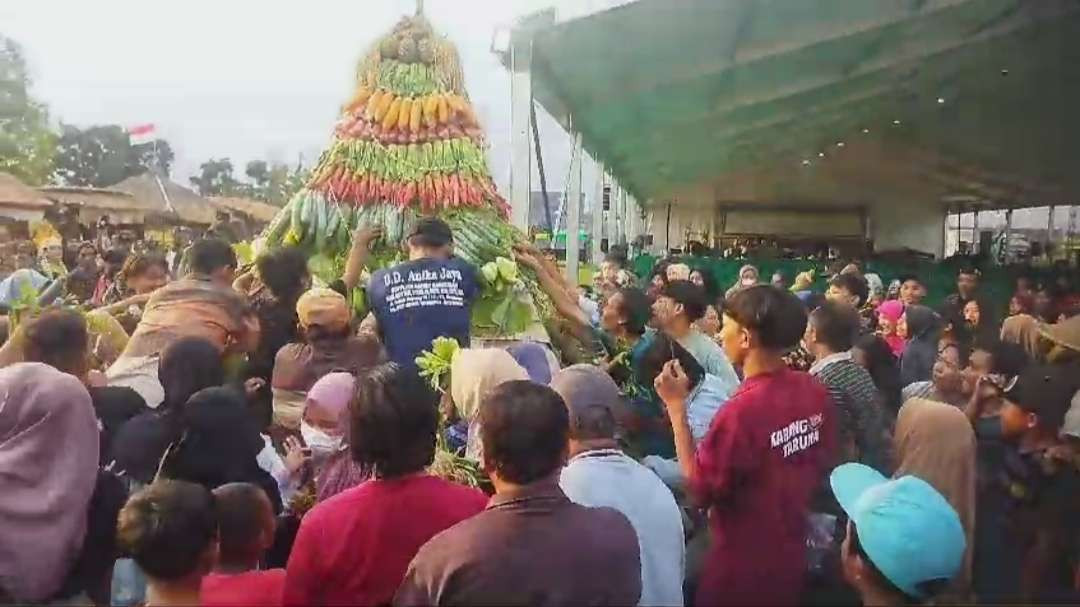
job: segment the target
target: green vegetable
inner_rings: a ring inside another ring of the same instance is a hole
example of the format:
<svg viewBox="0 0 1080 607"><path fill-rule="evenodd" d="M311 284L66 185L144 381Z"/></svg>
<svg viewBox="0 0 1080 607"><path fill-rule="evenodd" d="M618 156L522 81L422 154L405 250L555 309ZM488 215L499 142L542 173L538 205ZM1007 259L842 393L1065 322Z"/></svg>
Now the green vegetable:
<svg viewBox="0 0 1080 607"><path fill-rule="evenodd" d="M516 282L518 278L518 269L515 262L505 257L497 257L495 261L497 265L499 275L506 281L510 283Z"/></svg>
<svg viewBox="0 0 1080 607"><path fill-rule="evenodd" d="M495 284L499 276L499 268L495 262L488 262L482 266L481 271L484 278L488 284L493 285Z"/></svg>
<svg viewBox="0 0 1080 607"><path fill-rule="evenodd" d="M456 339L443 337L437 337L432 342L431 350L423 351L415 360L420 376L427 379L433 389L440 393L445 391L445 381L448 377L455 354L460 350L460 346Z"/></svg>

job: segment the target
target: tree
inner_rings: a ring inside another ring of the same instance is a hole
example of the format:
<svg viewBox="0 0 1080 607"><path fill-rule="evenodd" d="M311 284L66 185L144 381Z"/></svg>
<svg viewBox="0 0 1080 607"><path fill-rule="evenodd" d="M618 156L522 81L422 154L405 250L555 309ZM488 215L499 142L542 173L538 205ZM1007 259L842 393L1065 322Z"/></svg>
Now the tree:
<svg viewBox="0 0 1080 607"><path fill-rule="evenodd" d="M164 174L168 175L174 155L170 145L164 140L131 146L127 131L119 125L100 125L83 129L70 125L62 125L62 132L58 146L54 179L69 185L99 187L108 187L128 178L154 169L159 165Z"/></svg>
<svg viewBox="0 0 1080 607"><path fill-rule="evenodd" d="M276 162L270 165L264 160L253 160L244 167L244 173L252 182L248 184L241 184L241 188L247 190L252 198L277 206L284 206L286 201L300 187L293 187L290 181L295 179L287 164ZM296 170L300 170L299 164Z"/></svg>
<svg viewBox="0 0 1080 607"><path fill-rule="evenodd" d="M200 175L190 178L190 182L194 185L201 196L231 196L250 195L249 188L237 180L233 175L233 163L227 158L211 159L200 165Z"/></svg>
<svg viewBox="0 0 1080 607"><path fill-rule="evenodd" d="M56 151L56 134L48 127L48 114L46 106L30 97L29 93L30 81L21 47L12 40L0 35L0 171L7 172L32 185L42 185L50 176Z"/></svg>
<svg viewBox="0 0 1080 607"><path fill-rule="evenodd" d="M256 188L265 188L270 179L270 170L266 161L260 160L254 160L248 162L245 168L245 174L252 180L253 184Z"/></svg>

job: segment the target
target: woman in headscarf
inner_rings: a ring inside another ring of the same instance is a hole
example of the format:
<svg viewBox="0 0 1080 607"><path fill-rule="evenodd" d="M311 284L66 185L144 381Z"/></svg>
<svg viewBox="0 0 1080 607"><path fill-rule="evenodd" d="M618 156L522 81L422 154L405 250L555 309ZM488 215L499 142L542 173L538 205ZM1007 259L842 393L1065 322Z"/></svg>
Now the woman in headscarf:
<svg viewBox="0 0 1080 607"><path fill-rule="evenodd" d="M759 270L753 265L747 264L740 268L737 280L731 288L729 288L725 295L725 299L730 299L733 295L739 291L759 284L760 280Z"/></svg>
<svg viewBox="0 0 1080 607"><path fill-rule="evenodd" d="M529 379L528 374L505 349L465 349L458 352L455 356L451 366L450 391L458 416L469 425L466 444L466 457L476 462L482 462L482 449L479 428L476 418L481 400L489 391L506 382Z"/></svg>
<svg viewBox="0 0 1080 607"><path fill-rule="evenodd" d="M906 343L905 338L898 333L900 321L904 314L904 304L898 300L887 300L877 308L878 316L878 333L889 347L893 355L899 357L903 354Z"/></svg>
<svg viewBox="0 0 1080 607"><path fill-rule="evenodd" d="M894 437L894 446L897 463L894 478L913 475L927 482L943 495L958 514L967 538L967 544L962 568L950 585L946 594L947 602L965 604L972 603L972 555L974 546L976 495L976 440L971 424L962 410L954 406L924 399L912 399L903 405L898 415Z"/></svg>
<svg viewBox="0 0 1080 607"><path fill-rule="evenodd" d="M55 599L79 557L87 532L88 511L95 488L99 455L98 427L90 397L78 379L42 363L19 363L0 370L0 502L0 597L14 603L46 602Z"/></svg>
<svg viewBox="0 0 1080 607"><path fill-rule="evenodd" d="M868 286L868 305L875 309L885 300L886 291L883 281L879 274L870 272L863 276Z"/></svg>
<svg viewBox="0 0 1080 607"><path fill-rule="evenodd" d="M371 472L356 462L350 455L347 443L344 438L349 421L349 405L353 397L356 381L352 373L336 372L325 376L316 382L307 395L301 421L300 432L307 447L311 449L313 462L313 473L317 501L323 501L370 478Z"/></svg>
<svg viewBox="0 0 1080 607"><path fill-rule="evenodd" d="M180 438L170 446L161 463L161 475L166 478L197 483L211 490L228 483L243 482L255 484L264 490L269 498L276 514L282 510L280 494L276 481L259 466L256 459L264 444L253 415L246 405L242 393L236 389L223 387L212 387L201 390L190 397L182 407Z"/></svg>
<svg viewBox="0 0 1080 607"><path fill-rule="evenodd" d="M529 379L535 383L546 385L550 383L553 374L559 370L557 361L547 348L540 344L533 342L521 342L508 347L507 351L520 366L528 373Z"/></svg>
<svg viewBox="0 0 1080 607"><path fill-rule="evenodd" d="M901 333L906 332L909 337L901 361L901 381L904 386L931 379L933 367L936 362L942 325L940 317L930 308L918 305L906 306L904 315L899 324Z"/></svg>
<svg viewBox="0 0 1080 607"><path fill-rule="evenodd" d="M1005 319L1001 328L1000 339L1005 342L1016 344L1023 348L1032 359L1039 359L1041 352L1039 330L1039 321L1028 312L1020 312Z"/></svg>
<svg viewBox="0 0 1080 607"><path fill-rule="evenodd" d="M226 379L221 352L209 341L195 337L184 337L170 344L162 354L158 370L158 378L164 390L164 401L156 409L137 416L124 424L114 438L112 455L116 469L125 472L136 481L145 484L151 481L168 446L180 437L182 407L193 394L205 388L222 385Z"/></svg>
<svg viewBox="0 0 1080 607"><path fill-rule="evenodd" d="M789 290L797 295L801 293L812 291L813 284L815 279L815 270L811 269L797 274L792 285Z"/></svg>

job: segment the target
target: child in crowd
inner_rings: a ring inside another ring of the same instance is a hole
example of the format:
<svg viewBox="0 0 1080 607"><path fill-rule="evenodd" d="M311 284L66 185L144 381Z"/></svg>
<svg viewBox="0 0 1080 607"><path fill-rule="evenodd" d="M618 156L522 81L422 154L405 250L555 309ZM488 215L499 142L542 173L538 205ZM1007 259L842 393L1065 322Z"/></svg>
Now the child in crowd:
<svg viewBox="0 0 1080 607"><path fill-rule="evenodd" d="M257 486L249 483L230 483L213 490L220 533L220 555L217 567L202 580L202 606L217 607L254 605L267 606L283 605L285 569L259 570L260 560L274 542L276 523L273 508L265 492Z"/></svg>
<svg viewBox="0 0 1080 607"><path fill-rule="evenodd" d="M148 607L201 605L200 589L203 577L213 569L218 559L218 528L213 495L201 485L181 481L157 481L132 496L119 514L117 535L120 548L135 561L149 579L145 603Z"/></svg>

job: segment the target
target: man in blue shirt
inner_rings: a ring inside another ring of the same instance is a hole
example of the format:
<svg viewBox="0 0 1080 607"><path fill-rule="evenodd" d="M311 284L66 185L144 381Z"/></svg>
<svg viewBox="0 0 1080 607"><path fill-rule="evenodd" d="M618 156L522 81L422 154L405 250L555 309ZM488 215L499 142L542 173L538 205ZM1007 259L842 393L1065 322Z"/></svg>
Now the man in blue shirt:
<svg viewBox="0 0 1080 607"><path fill-rule="evenodd" d="M469 347L471 307L479 292L475 272L472 266L460 259L452 256L453 237L449 226L437 218L422 218L407 239L409 261L374 273L367 286L368 303L378 323L379 333L391 360L407 368L415 368L415 359L422 351L430 349L433 338L443 336L456 339L462 347Z"/></svg>

